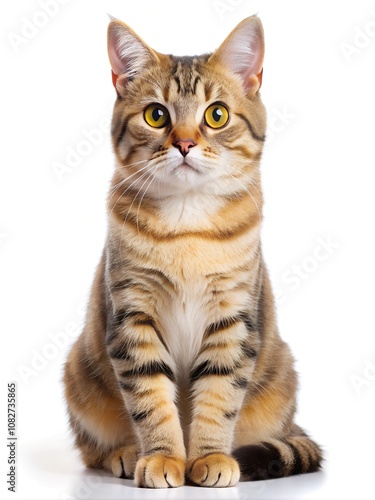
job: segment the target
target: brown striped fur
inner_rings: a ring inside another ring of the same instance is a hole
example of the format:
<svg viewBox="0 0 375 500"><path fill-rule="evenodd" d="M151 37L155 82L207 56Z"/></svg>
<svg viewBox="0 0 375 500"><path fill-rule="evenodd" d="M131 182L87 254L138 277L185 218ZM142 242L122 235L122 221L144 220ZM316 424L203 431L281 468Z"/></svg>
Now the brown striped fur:
<svg viewBox="0 0 375 500"><path fill-rule="evenodd" d="M84 462L88 467L105 468L118 477L134 477L137 485L156 488L180 486L187 480L201 486L232 486L239 480L265 479L318 470L322 459L320 448L294 423L297 381L289 348L280 338L276 324L272 291L262 256L260 238L262 198L259 168L266 128L265 111L259 95L264 47L262 25L256 16L244 20L212 55L179 58L160 54L148 47L130 28L115 19L109 25L108 48L117 95L111 133L117 163L108 200L108 237L92 288L85 327L69 354L65 369L65 388L71 427ZM227 108L230 120L221 128L212 128L205 117L210 105L214 105L214 120L221 119L217 102ZM170 116L160 129L146 121L145 111L151 103L161 107L155 117Z"/></svg>

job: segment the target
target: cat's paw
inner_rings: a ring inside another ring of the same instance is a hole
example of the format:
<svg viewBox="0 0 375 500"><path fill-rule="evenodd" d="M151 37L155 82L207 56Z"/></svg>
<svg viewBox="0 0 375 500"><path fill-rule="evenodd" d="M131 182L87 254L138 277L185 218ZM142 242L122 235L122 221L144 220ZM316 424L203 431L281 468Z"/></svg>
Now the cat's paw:
<svg viewBox="0 0 375 500"><path fill-rule="evenodd" d="M206 487L228 487L233 486L240 480L240 470L237 461L232 457L223 453L214 453L190 461L187 466L187 475L192 482L198 485Z"/></svg>
<svg viewBox="0 0 375 500"><path fill-rule="evenodd" d="M133 479L137 461L137 447L132 445L133 446L127 446L115 451L110 459L110 467L114 476L121 478L128 479Z"/></svg>
<svg viewBox="0 0 375 500"><path fill-rule="evenodd" d="M159 454L146 456L139 459L136 466L135 475L135 482L138 487L155 488L165 488L178 487L184 485L185 464L185 460L175 457L169 457Z"/></svg>

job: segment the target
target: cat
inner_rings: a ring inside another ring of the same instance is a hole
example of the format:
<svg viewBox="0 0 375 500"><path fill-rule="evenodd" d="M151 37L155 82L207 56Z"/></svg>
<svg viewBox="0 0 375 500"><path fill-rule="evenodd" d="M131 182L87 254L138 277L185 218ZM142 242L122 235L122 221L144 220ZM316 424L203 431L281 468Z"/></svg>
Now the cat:
<svg viewBox="0 0 375 500"><path fill-rule="evenodd" d="M271 287L261 250L262 199L260 165L266 130L266 113L260 97L264 51L263 27L259 18L253 15L240 23L215 52L194 58L160 54L148 46L130 27L112 18L108 30L108 51L117 98L112 121L112 138L116 167L108 199L108 237L93 283L84 330L71 349L65 366L64 383L71 428L84 463L89 467L103 468L118 477L135 479L136 486L154 488L177 487L187 483L209 487L233 486L239 481L273 478L320 470L323 451L295 422L297 378L290 349L279 336Z"/></svg>

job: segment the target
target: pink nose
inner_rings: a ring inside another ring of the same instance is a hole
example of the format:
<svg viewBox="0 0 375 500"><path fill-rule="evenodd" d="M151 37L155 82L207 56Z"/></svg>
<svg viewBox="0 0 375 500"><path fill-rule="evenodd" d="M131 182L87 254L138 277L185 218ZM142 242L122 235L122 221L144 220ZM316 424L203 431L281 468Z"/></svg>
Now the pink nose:
<svg viewBox="0 0 375 500"><path fill-rule="evenodd" d="M182 139L184 140L179 140L174 143L173 144L174 147L178 148L181 154L185 157L189 152L192 147L196 146L196 143L191 139Z"/></svg>

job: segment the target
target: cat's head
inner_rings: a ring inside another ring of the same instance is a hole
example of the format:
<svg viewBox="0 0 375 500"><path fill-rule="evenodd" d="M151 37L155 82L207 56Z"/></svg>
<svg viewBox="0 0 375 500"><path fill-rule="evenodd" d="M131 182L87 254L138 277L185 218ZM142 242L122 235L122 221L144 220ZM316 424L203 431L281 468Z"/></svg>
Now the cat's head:
<svg viewBox="0 0 375 500"><path fill-rule="evenodd" d="M213 54L194 57L179 57L161 54L152 49L125 24L117 20L111 21L108 30L108 49L113 81L118 96L115 106L112 127L113 144L116 155L118 172L128 187L152 196L166 196L195 190L220 195L230 195L247 187L258 166L264 141L266 124L265 111L260 99L259 90L261 85L264 45L262 24L255 15L241 22Z"/></svg>

